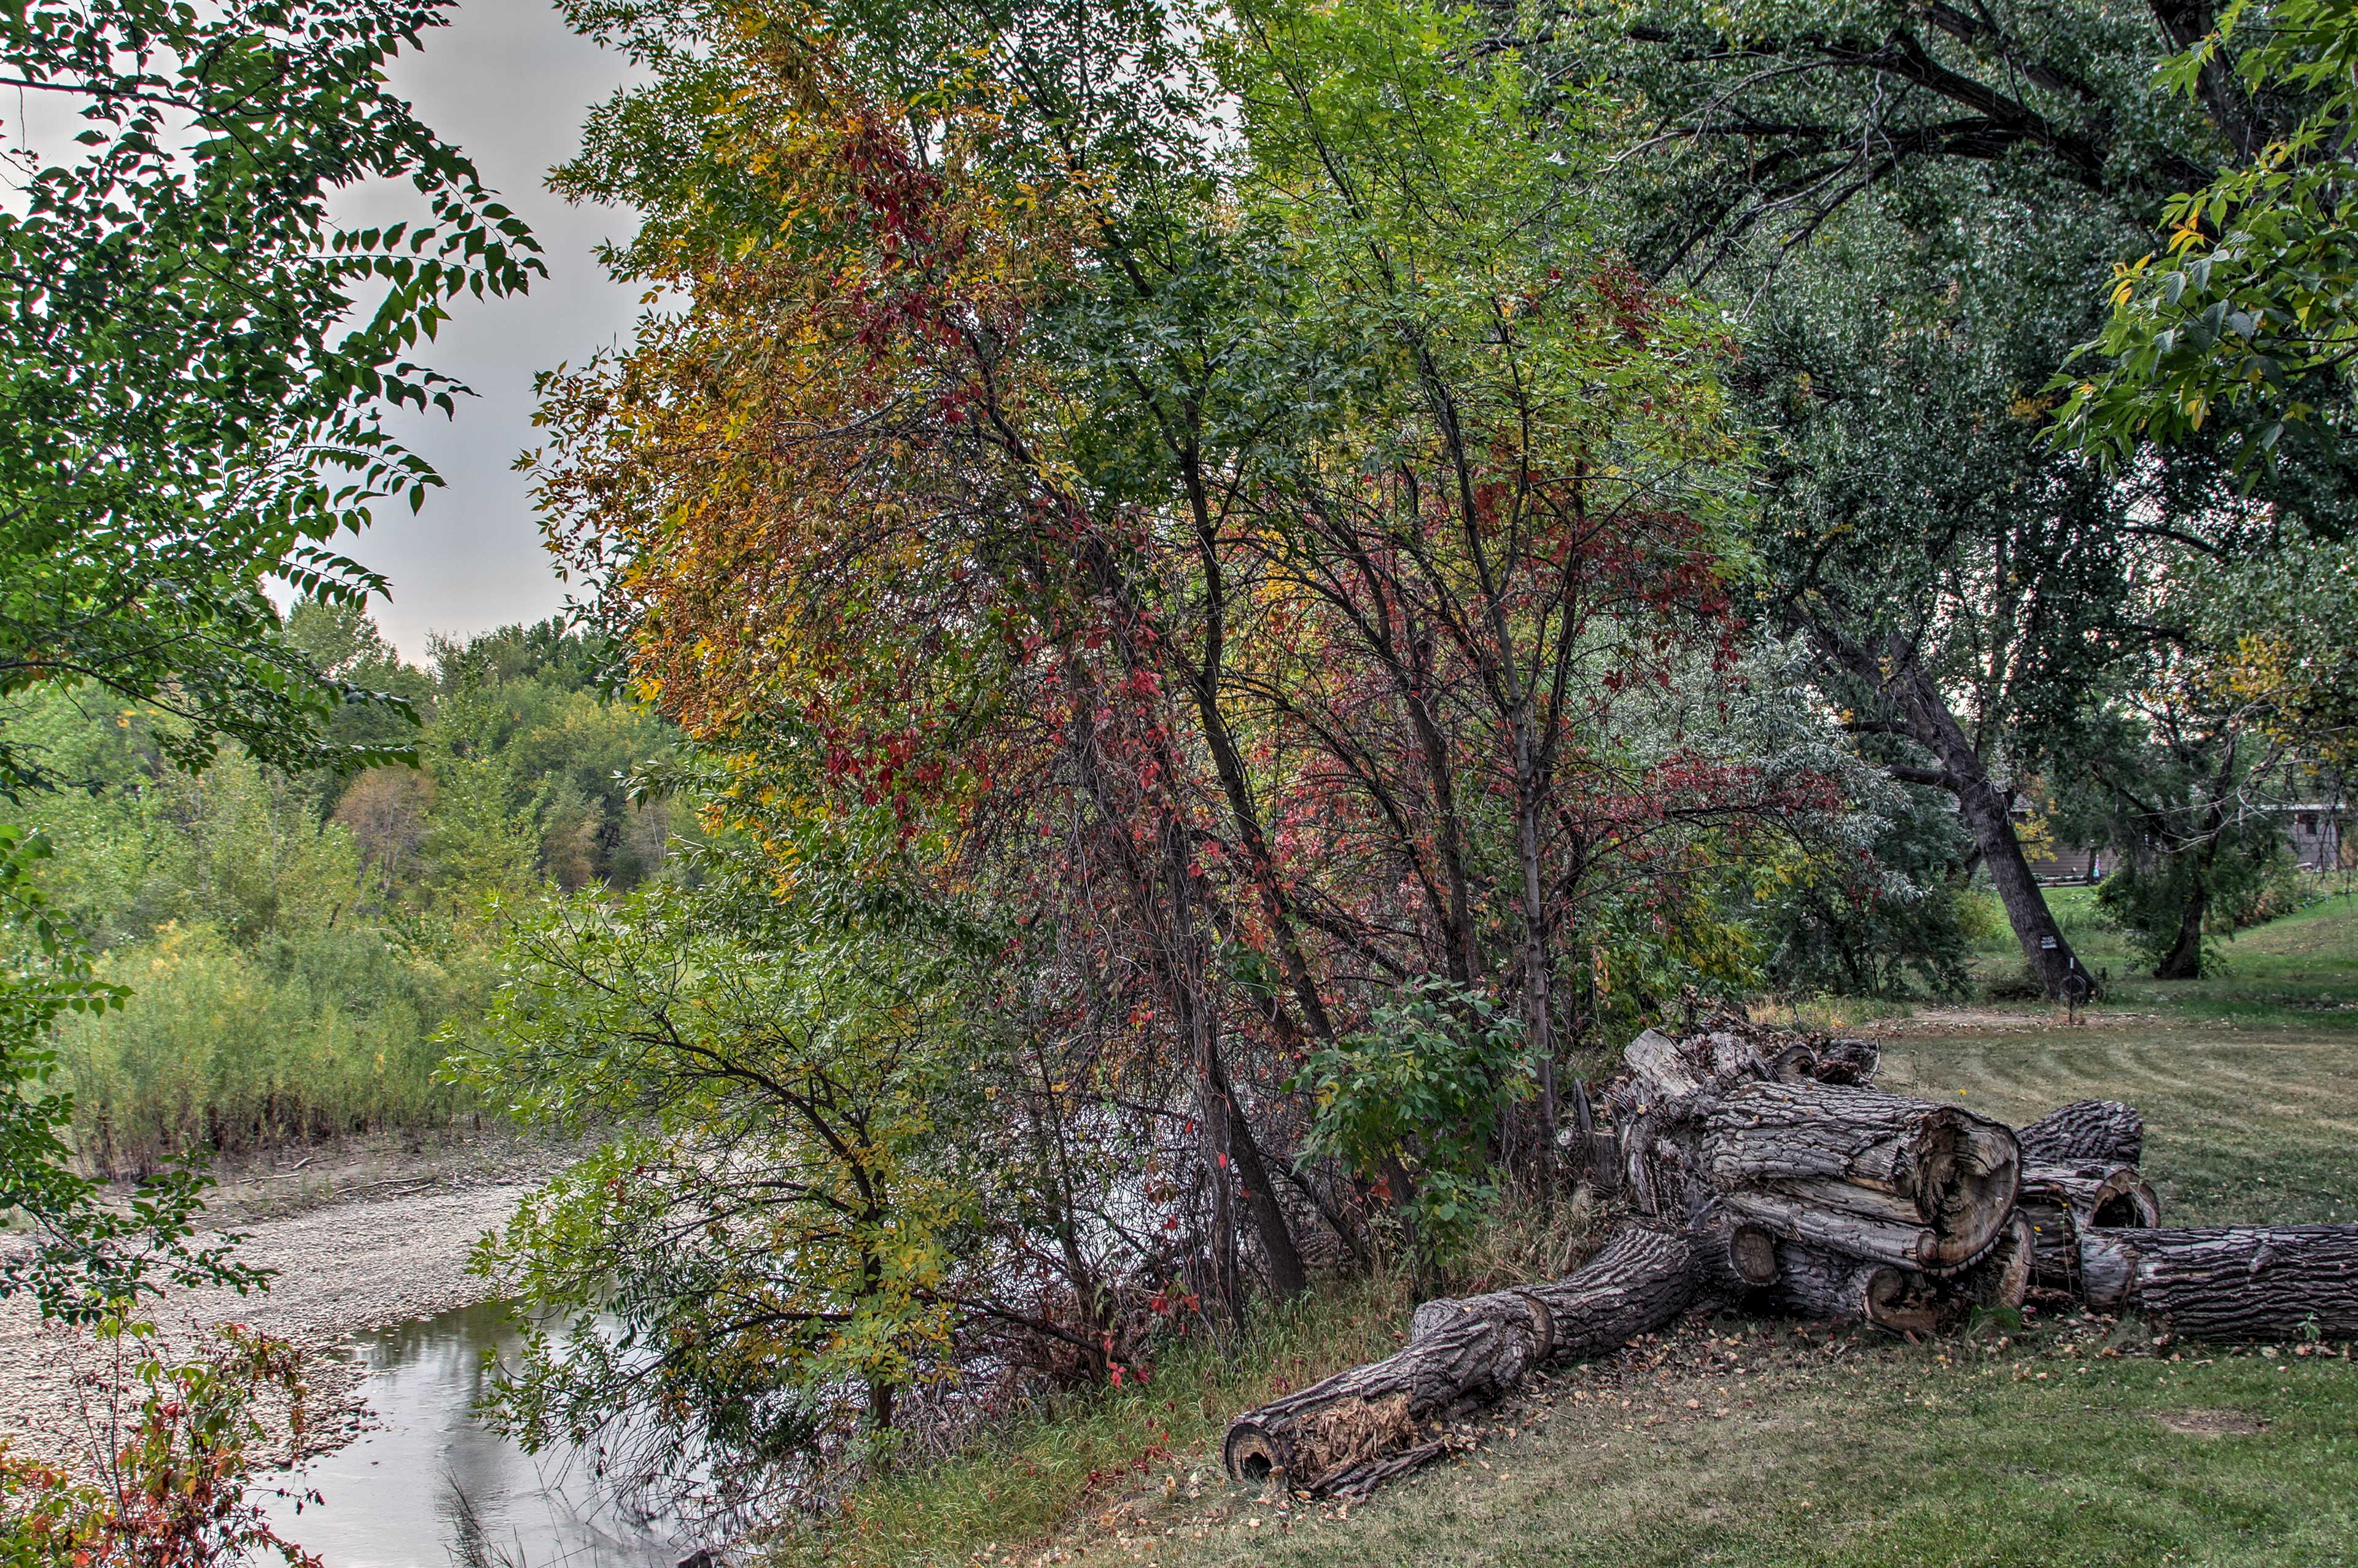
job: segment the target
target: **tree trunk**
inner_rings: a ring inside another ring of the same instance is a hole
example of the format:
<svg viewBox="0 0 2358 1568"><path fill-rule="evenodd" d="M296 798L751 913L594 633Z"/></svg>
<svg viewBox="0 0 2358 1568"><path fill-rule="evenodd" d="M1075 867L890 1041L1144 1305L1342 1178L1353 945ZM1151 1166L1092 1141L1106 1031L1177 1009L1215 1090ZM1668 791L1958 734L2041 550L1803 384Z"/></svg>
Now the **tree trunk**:
<svg viewBox="0 0 2358 1568"><path fill-rule="evenodd" d="M2079 1237L2088 1229L2098 1227L2153 1228L2158 1222L2158 1199L2132 1165L2102 1161L2066 1165L2025 1164L2017 1209L2033 1229L2034 1275L2041 1285L2077 1292L2080 1287Z"/></svg>
<svg viewBox="0 0 2358 1568"><path fill-rule="evenodd" d="M1691 1298L1688 1245L1677 1236L1629 1227L1581 1269L1554 1283L1420 1306L1408 1346L1386 1360L1355 1368L1240 1415L1229 1425L1223 1457L1233 1478L1257 1484L1280 1474L1288 1487L1326 1494L1361 1492L1441 1453L1444 1444L1427 1426L1503 1395L1548 1359L1611 1350L1672 1320Z"/></svg>
<svg viewBox="0 0 2358 1568"><path fill-rule="evenodd" d="M2202 967L2202 935L2209 900L2208 889L2201 871L2198 871L2195 884L2188 894L2173 945L2153 971L2156 979L2193 979L2201 978Z"/></svg>
<svg viewBox="0 0 2358 1568"><path fill-rule="evenodd" d="M1730 1089L1704 1123L1704 1157L1712 1184L1736 1213L1783 1238L1865 1259L1936 1271L1967 1265L1996 1238L2016 1203L2019 1159L2014 1134L2002 1125L1953 1108L1868 1089L1807 1083L1755 1083Z"/></svg>
<svg viewBox="0 0 2358 1568"><path fill-rule="evenodd" d="M1977 757L1972 757L1971 773L1960 774L1953 787L1964 819L1981 852L2022 952L2051 1000L2071 998L2076 987L2093 987L2045 903L2043 892L2030 871L2012 821L2007 801L1982 767ZM1944 759L1949 773L1958 774L1958 766ZM2079 989L2076 1000L2084 1000L2089 990Z"/></svg>
<svg viewBox="0 0 2358 1568"><path fill-rule="evenodd" d="M1228 1151L1235 1166L1235 1173L1270 1271L1271 1290L1282 1299L1304 1291L1308 1282L1306 1269L1251 1130L1226 1071L1224 1059L1216 1054L1215 1066L1218 1075L1217 1087L1229 1118Z"/></svg>
<svg viewBox="0 0 2358 1568"><path fill-rule="evenodd" d="M2242 1227L2136 1230L2090 1229L2081 1236L2081 1273L2088 1306L2096 1313L2141 1314L2188 1338L2230 1341L2358 1337L2358 1226L2315 1225L2275 1227Z"/></svg>
<svg viewBox="0 0 2358 1568"><path fill-rule="evenodd" d="M2013 826L2007 796L1991 778L1982 758L1931 677L1916 661L1914 650L1896 636L1888 640L1884 661L1824 625L1812 626L1819 648L1852 676L1874 684L1908 736L1933 754L1939 764L1936 769L1894 768L1894 777L1945 789L1955 797L2025 957L2050 998L2084 997L2090 981L2048 908Z"/></svg>
<svg viewBox="0 0 2358 1568"><path fill-rule="evenodd" d="M2191 882L2173 945L2154 970L2156 979L2194 979L2201 977L2203 963L2202 935L2211 895L2211 883L2220 848L2220 835L2225 824L2224 804L2233 787L2234 771L2238 747L2231 738L2205 802L2201 841L2180 851L2192 855Z"/></svg>
<svg viewBox="0 0 2358 1568"><path fill-rule="evenodd" d="M2068 1104L2017 1130L2017 1139L2024 1165L2070 1165L2092 1162L2135 1165L2141 1160L2145 1125L2140 1112L2118 1101L2086 1099Z"/></svg>

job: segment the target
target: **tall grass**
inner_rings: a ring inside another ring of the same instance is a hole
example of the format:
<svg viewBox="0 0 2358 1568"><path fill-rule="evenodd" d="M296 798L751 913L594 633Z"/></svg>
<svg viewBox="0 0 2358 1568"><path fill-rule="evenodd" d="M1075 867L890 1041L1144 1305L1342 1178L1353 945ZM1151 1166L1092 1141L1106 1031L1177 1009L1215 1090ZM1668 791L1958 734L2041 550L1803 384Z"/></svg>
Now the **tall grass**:
<svg viewBox="0 0 2358 1568"><path fill-rule="evenodd" d="M108 1174L138 1173L194 1149L233 1153L388 1127L439 1124L468 1108L460 1090L434 1079L445 1048L435 1041L443 1020L460 1014L488 986L487 959L463 950L449 959L397 946L379 929L320 930L248 950L208 925L167 924L152 940L107 956L104 978L130 988L135 1000L122 1011L75 1018L59 1033L64 1085L74 1096L80 1152L92 1171Z"/></svg>

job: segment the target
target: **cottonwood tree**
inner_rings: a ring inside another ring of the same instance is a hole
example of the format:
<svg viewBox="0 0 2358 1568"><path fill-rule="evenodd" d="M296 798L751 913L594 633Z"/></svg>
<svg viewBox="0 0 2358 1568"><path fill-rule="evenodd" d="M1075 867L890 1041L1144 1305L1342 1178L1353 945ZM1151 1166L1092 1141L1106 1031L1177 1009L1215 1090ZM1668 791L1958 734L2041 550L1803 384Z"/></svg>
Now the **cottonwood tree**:
<svg viewBox="0 0 2358 1568"><path fill-rule="evenodd" d="M2210 34L2218 19L2206 6L1974 6L1897 0L1864 6L1671 5L1558 15L1550 47L1616 76L1650 128L1626 161L1641 257L1660 275L1713 276L1744 321L1746 409L1769 428L1771 454L1759 535L1774 615L1811 641L1824 687L1904 777L1933 782L1954 795L2025 952L2053 991L2077 965L2024 864L2009 806L2087 693L2148 634L2125 606L2137 554L2147 542L2239 555L2256 542L2231 506L2232 466L2201 441L2109 479L2041 441L2047 382L2073 346L2093 338L2114 261L2145 253L2166 200L2256 154L2290 122L2287 100L2208 53L2187 71L2188 95L2155 92L2154 70ZM2346 489L2333 459L2312 453L2299 504L2331 510Z"/></svg>

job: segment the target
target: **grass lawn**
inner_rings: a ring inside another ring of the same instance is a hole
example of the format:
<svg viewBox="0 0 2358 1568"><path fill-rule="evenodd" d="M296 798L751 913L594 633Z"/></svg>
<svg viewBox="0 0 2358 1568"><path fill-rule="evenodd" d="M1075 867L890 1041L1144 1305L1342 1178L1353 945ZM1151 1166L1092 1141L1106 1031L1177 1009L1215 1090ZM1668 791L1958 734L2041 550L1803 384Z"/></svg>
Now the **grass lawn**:
<svg viewBox="0 0 2358 1568"><path fill-rule="evenodd" d="M1134 1498L1058 1561L1162 1565L1583 1565L1657 1568L1702 1563L1868 1565L2344 1564L2358 1561L2358 1369L2336 1356L2105 1353L2104 1325L1916 1346L1727 1321L1699 1325L1611 1363L1571 1370L1481 1430L1481 1446L1349 1510L1213 1486L1201 1499Z"/></svg>
<svg viewBox="0 0 2358 1568"><path fill-rule="evenodd" d="M2358 1564L2358 1372L2345 1346L2244 1351L2153 1342L2144 1328L2050 1312L1927 1345L1725 1317L1558 1376L1544 1391L1486 1417L1475 1449L1348 1510L1229 1486L1217 1463L1218 1432L1250 1393L1388 1350L1391 1336L1359 1301L1323 1331L1301 1316L1228 1370L1175 1362L1150 1393L1080 1402L979 1455L861 1492L866 1530L834 1535L823 1557L922 1564ZM1885 1085L2019 1122L2069 1099L2097 1095L2136 1103L2149 1124L2144 1170L2161 1195L2164 1223L2358 1221L2358 902L2342 897L2237 937L2213 978L2173 984L2125 979L2131 958L2079 889L2057 899L2087 962L2113 972L2111 995L2074 1026L2042 1006L1932 1008L1898 1019L1863 1010L1845 1022L1886 1039Z"/></svg>

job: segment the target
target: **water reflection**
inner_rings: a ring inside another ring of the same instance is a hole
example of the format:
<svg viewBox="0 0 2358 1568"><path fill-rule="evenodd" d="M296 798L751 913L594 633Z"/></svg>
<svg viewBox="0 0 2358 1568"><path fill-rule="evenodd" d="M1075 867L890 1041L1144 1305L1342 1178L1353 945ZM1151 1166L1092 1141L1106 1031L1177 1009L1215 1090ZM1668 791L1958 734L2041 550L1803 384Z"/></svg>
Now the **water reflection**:
<svg viewBox="0 0 2358 1568"><path fill-rule="evenodd" d="M299 1480L322 1497L297 1515L291 1501L273 1508L273 1522L281 1534L317 1553L330 1568L500 1568L523 1564L534 1568L670 1568L687 1549L657 1521L628 1517L589 1481L585 1465L562 1454L533 1457L487 1428L471 1413L492 1374L485 1353L512 1354L519 1340L507 1311L489 1303L420 1320L373 1336L354 1347L369 1370L363 1390L378 1423L353 1443L307 1465Z"/></svg>

